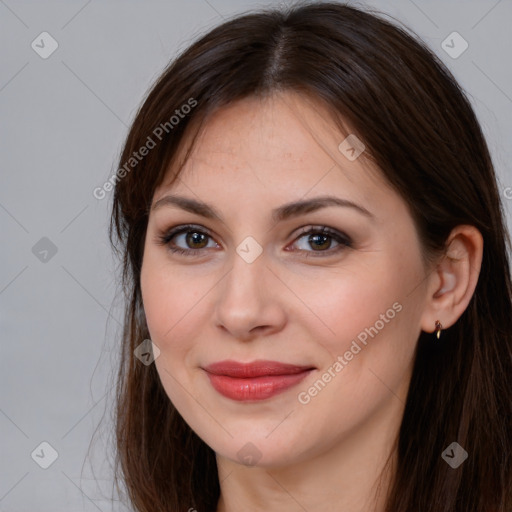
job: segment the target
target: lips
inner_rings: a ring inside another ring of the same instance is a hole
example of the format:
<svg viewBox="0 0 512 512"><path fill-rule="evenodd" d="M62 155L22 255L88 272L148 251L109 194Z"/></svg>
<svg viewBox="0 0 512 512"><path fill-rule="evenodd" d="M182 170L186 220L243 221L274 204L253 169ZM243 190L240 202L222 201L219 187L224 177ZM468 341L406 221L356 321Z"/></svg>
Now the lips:
<svg viewBox="0 0 512 512"><path fill-rule="evenodd" d="M311 366L292 365L278 362L261 360L250 363L240 363L229 359L211 364L203 368L207 374L211 384L216 391L228 398L239 401L263 400L271 397L286 390L302 381L315 368Z"/></svg>

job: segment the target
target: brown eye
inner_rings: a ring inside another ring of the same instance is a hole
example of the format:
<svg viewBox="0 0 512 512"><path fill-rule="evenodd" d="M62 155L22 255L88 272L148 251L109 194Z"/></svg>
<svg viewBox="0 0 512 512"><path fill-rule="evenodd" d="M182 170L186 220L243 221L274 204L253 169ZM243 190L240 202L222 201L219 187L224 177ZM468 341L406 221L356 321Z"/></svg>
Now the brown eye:
<svg viewBox="0 0 512 512"><path fill-rule="evenodd" d="M333 238L328 235L320 234L313 234L315 235L310 235L309 238L308 243L312 245L310 246L316 249L329 249Z"/></svg>
<svg viewBox="0 0 512 512"><path fill-rule="evenodd" d="M190 248L194 249L198 249L203 248L207 245L208 239L208 235L200 232L188 231L185 238L186 243Z"/></svg>
<svg viewBox="0 0 512 512"><path fill-rule="evenodd" d="M157 244L167 246L171 252L187 255L197 255L204 252L203 249L215 247L220 247L213 240L211 235L193 225L183 225L172 229L159 236L157 240ZM210 241L214 244L207 246Z"/></svg>
<svg viewBox="0 0 512 512"><path fill-rule="evenodd" d="M352 246L352 241L348 236L326 227L318 228L306 228L296 240L294 243L298 246L299 251L304 252L306 256L317 256L330 255Z"/></svg>

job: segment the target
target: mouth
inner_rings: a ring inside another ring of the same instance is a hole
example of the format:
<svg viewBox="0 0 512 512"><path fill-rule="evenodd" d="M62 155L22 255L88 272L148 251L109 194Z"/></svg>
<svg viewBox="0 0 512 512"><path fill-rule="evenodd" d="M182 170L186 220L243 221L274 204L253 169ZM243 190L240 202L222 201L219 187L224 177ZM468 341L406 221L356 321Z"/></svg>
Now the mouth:
<svg viewBox="0 0 512 512"><path fill-rule="evenodd" d="M267 399L285 391L296 385L309 375L315 368L311 366L304 366L288 364L272 361L256 361L252 363L241 363L234 361L228 360L214 363L203 368L206 373L213 388L222 395L236 401L257 401Z"/></svg>

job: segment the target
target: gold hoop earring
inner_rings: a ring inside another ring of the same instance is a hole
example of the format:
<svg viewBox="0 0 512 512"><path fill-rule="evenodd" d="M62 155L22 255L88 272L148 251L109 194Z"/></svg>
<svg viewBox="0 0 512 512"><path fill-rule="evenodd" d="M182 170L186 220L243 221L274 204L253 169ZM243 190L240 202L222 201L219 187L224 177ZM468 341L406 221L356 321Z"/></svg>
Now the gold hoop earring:
<svg viewBox="0 0 512 512"><path fill-rule="evenodd" d="M438 340L440 337L441 332L442 328L442 325L439 320L436 320L435 324L436 330L436 336Z"/></svg>

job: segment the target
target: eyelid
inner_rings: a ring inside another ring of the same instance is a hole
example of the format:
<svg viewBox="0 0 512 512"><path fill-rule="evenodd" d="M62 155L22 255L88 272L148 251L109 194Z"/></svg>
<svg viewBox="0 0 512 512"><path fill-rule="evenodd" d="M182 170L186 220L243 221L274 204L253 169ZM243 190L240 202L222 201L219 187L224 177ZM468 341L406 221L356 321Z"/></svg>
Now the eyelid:
<svg viewBox="0 0 512 512"><path fill-rule="evenodd" d="M309 224L298 228L300 230L295 236L294 241L302 236L311 232L318 233L323 233L334 236L337 236L341 238L345 238L347 242L351 241L349 236L334 228L325 225L317 224Z"/></svg>

